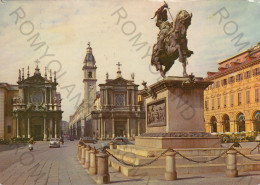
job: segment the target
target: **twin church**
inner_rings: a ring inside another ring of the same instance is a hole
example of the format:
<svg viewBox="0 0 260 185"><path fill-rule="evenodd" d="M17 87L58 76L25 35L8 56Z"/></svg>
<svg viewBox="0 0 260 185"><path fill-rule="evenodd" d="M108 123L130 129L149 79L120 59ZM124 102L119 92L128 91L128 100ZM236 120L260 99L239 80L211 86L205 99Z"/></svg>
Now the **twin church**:
<svg viewBox="0 0 260 185"><path fill-rule="evenodd" d="M70 118L69 124L70 134L73 138L88 137L93 137L101 140L106 139L110 139L119 136L130 138L137 136L145 132L145 113L143 105L138 100L138 85L134 81L134 74L132 74L129 80L125 79L122 75L121 64L117 63L118 66L115 79L110 79L108 73L106 74L106 78L104 83L98 85L100 90L97 92L97 79L96 72L97 68L95 58L92 52L92 49L89 42L86 55L83 64L83 68L82 68L84 76L83 80L84 88L84 98L75 112Z"/></svg>

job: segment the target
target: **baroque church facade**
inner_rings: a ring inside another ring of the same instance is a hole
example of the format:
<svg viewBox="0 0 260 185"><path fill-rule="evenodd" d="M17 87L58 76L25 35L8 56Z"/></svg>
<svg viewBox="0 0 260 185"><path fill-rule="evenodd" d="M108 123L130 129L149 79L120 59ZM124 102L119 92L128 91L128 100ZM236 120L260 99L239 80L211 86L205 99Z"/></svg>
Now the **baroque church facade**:
<svg viewBox="0 0 260 185"><path fill-rule="evenodd" d="M46 68L44 78L41 74L37 64L33 76L30 76L29 71L29 66L28 69L27 78L25 78L24 73L24 69L22 69L22 75L19 69L18 84L18 96L14 97L12 101L13 109L13 131L12 136L19 138L29 138L33 137L38 140L46 140L55 137L55 138L61 135L61 127L62 115L63 111L61 109L61 97L60 93L56 92L56 88L58 84L56 80L56 71L53 75L50 69L49 77L48 79Z"/></svg>
<svg viewBox="0 0 260 185"><path fill-rule="evenodd" d="M83 80L84 86L84 99L75 112L70 118L69 125L71 138L72 137L79 139L81 137L93 137L101 140L106 139L111 139L117 136L124 136L130 138L132 138L145 132L145 111L140 106L137 101L138 97L138 86L134 82L134 75L132 74L131 80L125 80L122 76L119 62L118 65L117 77L114 79L109 79L107 72L105 84L99 84L100 91L96 91L96 84L97 80L96 73L97 68L95 59L92 52L92 49L88 43L87 53L83 63L83 68L82 68L84 76Z"/></svg>

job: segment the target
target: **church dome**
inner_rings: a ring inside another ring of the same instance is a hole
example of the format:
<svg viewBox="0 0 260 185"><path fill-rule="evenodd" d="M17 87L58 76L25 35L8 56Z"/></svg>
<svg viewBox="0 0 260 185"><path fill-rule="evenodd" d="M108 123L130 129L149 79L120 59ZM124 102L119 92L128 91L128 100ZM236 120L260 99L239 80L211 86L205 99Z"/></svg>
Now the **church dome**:
<svg viewBox="0 0 260 185"><path fill-rule="evenodd" d="M92 53L92 48L90 46L90 41L88 44L87 53L85 58L84 63L87 63L89 61L95 61L95 59Z"/></svg>

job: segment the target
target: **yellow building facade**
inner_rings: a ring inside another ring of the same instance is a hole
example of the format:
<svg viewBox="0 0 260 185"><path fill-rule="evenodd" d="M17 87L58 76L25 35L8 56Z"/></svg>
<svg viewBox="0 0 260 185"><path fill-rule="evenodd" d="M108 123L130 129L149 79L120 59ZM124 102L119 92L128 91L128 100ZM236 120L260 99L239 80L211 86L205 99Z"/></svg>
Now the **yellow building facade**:
<svg viewBox="0 0 260 185"><path fill-rule="evenodd" d="M237 132L260 131L260 42L256 46L250 49L236 55L219 63L219 72L208 72L208 77L204 80L215 82L204 91L204 115L206 132Z"/></svg>

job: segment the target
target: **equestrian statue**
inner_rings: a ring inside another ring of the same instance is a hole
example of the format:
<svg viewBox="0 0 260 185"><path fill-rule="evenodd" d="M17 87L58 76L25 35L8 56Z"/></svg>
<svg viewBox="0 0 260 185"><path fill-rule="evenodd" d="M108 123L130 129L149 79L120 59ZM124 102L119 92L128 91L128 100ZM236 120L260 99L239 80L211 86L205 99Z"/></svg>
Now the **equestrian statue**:
<svg viewBox="0 0 260 185"><path fill-rule="evenodd" d="M183 67L183 76L186 77L188 76L186 71L187 59L189 57L193 54L193 51L190 51L187 46L187 40L186 35L188 27L191 23L192 13L190 14L185 10L181 10L176 16L174 22L168 22L167 10L169 11L168 5L164 2L165 4L158 9L155 13L153 18L157 17L156 25L160 30L157 39L157 43L153 47L153 51L151 60L151 64L155 66L157 71L159 70L163 79L165 76L167 71L171 68L177 58L182 63Z"/></svg>

